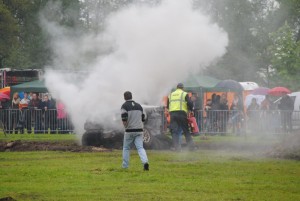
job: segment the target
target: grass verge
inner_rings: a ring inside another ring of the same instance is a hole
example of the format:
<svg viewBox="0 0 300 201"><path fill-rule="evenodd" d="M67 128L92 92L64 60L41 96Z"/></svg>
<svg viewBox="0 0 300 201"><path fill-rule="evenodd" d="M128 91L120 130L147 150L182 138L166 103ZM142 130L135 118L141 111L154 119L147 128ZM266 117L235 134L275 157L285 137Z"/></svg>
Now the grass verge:
<svg viewBox="0 0 300 201"><path fill-rule="evenodd" d="M116 151L105 153L82 153L60 152L0 152L0 198L10 196L17 200L281 200L300 200L300 166L299 161L288 160L270 159L237 153L202 150L203 151L176 153L165 151L148 151L150 162L150 172L144 172L136 151L132 151L131 165L128 170L121 170L121 151Z"/></svg>
<svg viewBox="0 0 300 201"><path fill-rule="evenodd" d="M18 140L31 141L61 141L59 140L68 141L73 141L77 140L77 139L75 134L6 134L6 135L2 132L0 132L0 141L14 141Z"/></svg>

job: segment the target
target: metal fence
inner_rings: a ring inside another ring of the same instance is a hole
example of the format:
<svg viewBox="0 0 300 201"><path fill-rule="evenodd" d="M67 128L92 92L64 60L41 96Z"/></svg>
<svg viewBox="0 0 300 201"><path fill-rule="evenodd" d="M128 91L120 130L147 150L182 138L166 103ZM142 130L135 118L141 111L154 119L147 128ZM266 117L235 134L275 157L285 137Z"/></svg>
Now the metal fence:
<svg viewBox="0 0 300 201"><path fill-rule="evenodd" d="M73 126L70 120L68 115L62 110L50 109L52 110L28 109L21 109L23 110L15 109L6 109L4 110L0 110L0 114L1 126L4 132L8 134L13 133L26 133L45 134L49 133L53 134L60 133L62 134L73 133Z"/></svg>
<svg viewBox="0 0 300 201"><path fill-rule="evenodd" d="M243 134L268 133L272 134L281 133L290 133L300 129L300 111L285 111L279 110L265 111L257 110L253 111L249 111L245 113L242 111L229 111L219 110L209 111L199 110L194 112L200 132L200 133L209 134L219 134L223 135L225 134L232 133L238 135Z"/></svg>
<svg viewBox="0 0 300 201"><path fill-rule="evenodd" d="M238 135L242 134L263 133L268 133L272 134L281 133L286 133L300 131L300 111L279 111L281 110L264 111L258 110L245 113L242 111L212 110L208 111L202 110L196 110L194 114L199 128L200 134L206 134L213 135L218 134L223 135L231 133ZM34 133L39 134L56 133L65 134L74 132L74 128L68 115L62 110L53 109L45 111L46 110L32 109L7 109L3 110L0 110L0 125L5 133ZM146 128L155 127L162 133L166 133L168 126L164 108L159 108L149 116L148 125L145 125ZM154 118L160 119L154 121Z"/></svg>

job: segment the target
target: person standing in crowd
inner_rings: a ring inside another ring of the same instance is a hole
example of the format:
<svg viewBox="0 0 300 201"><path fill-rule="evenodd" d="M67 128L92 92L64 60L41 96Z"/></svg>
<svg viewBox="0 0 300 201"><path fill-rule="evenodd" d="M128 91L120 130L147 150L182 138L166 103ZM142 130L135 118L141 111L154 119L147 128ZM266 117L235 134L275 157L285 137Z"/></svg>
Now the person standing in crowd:
<svg viewBox="0 0 300 201"><path fill-rule="evenodd" d="M240 99L238 95L236 94L235 93L234 99L232 103L230 109L232 117L231 115L232 124L233 132L233 133L237 133L235 134L240 135L241 131L242 123L241 121L243 117L243 107Z"/></svg>
<svg viewBox="0 0 300 201"><path fill-rule="evenodd" d="M32 100L33 94L33 92L30 92L28 96L28 99L31 100Z"/></svg>
<svg viewBox="0 0 300 201"><path fill-rule="evenodd" d="M191 100L193 102L193 106L194 110L193 109L194 116L196 119L197 125L200 131L201 130L204 128L201 128L203 119L202 121L203 112L201 110L201 103L199 99L199 97L197 93L192 93Z"/></svg>
<svg viewBox="0 0 300 201"><path fill-rule="evenodd" d="M121 110L121 116L123 124L125 128L124 140L123 147L123 160L122 167L126 169L129 167L130 150L132 143L134 143L138 152L140 158L144 167L144 171L149 171L149 167L148 158L145 150L143 147L143 127L144 127L143 123L145 120L145 114L144 114L142 106L138 103L132 100L132 93L128 91L127 90L124 94L125 103L122 105Z"/></svg>
<svg viewBox="0 0 300 201"><path fill-rule="evenodd" d="M53 99L50 100L48 94L44 95L44 100L42 103L42 108L44 115L44 128L46 133L48 133L48 129L50 128L50 132L51 134L55 134L56 132L56 109L56 105Z"/></svg>
<svg viewBox="0 0 300 201"><path fill-rule="evenodd" d="M169 111L171 119L170 122L170 128L172 136L173 144L175 150L177 151L181 151L181 147L180 138L181 131L183 131L187 143L190 151L194 149L194 143L191 134L189 130L188 121L187 117L188 111L193 111L193 104L189 97L187 92L183 91L184 87L182 83L179 83L176 90L169 95L168 98L167 107Z"/></svg>
<svg viewBox="0 0 300 201"><path fill-rule="evenodd" d="M24 92L24 96L22 100L21 98L20 104L20 108L28 108L28 105L30 101L28 97L28 93L26 92Z"/></svg>
<svg viewBox="0 0 300 201"><path fill-rule="evenodd" d="M33 93L32 96L32 98L29 103L29 108L31 111L33 115L32 114L34 121L34 132L35 134L42 133L42 121L41 123L42 113L41 111L42 107L42 102L39 98L37 93Z"/></svg>
<svg viewBox="0 0 300 201"><path fill-rule="evenodd" d="M68 122L67 115L66 111L65 106L62 102L63 101L58 100L57 103L56 107L57 109L57 117L58 131L59 133L64 134L68 133L68 132L70 129L69 125L70 123Z"/></svg>
<svg viewBox="0 0 300 201"><path fill-rule="evenodd" d="M294 108L294 103L290 96L286 95L284 95L281 100L278 106L279 111L280 109L281 118L281 122L282 128L284 132L288 132L288 133L292 132L292 115Z"/></svg>
<svg viewBox="0 0 300 201"><path fill-rule="evenodd" d="M11 107L10 116L9 129L9 133L12 133L13 132L13 128L15 128L15 131L18 123L19 117L19 107L20 101L19 94L17 92L13 94L13 97ZM17 131L16 132L17 134Z"/></svg>
<svg viewBox="0 0 300 201"><path fill-rule="evenodd" d="M31 114L29 110L28 106L30 102L30 100L28 96L28 93L26 92L24 92L24 96L22 100L20 102L20 106L21 112L25 119L24 125L24 129L25 128L27 129L27 133L30 134L32 129L31 121L32 117L31 119Z"/></svg>
<svg viewBox="0 0 300 201"><path fill-rule="evenodd" d="M271 114L274 107L269 95L266 95L264 100L261 103L260 108L261 112L260 116L262 120L261 122L261 126L260 126L263 131L268 131L272 126L271 121L272 123L272 114Z"/></svg>
<svg viewBox="0 0 300 201"><path fill-rule="evenodd" d="M219 117L220 121L220 130L221 134L225 134L227 131L228 114L229 109L228 104L227 95L226 93L222 93L220 101L219 109L220 111Z"/></svg>
<svg viewBox="0 0 300 201"><path fill-rule="evenodd" d="M0 109L1 119L3 127L3 131L6 133L9 132L9 117L8 119L9 115L9 110L8 110L10 106L10 101L6 99L3 99L0 103L1 103L0 105Z"/></svg>
<svg viewBox="0 0 300 201"><path fill-rule="evenodd" d="M205 130L206 132L210 132L212 128L211 129L212 119L212 114L213 116L211 108L212 104L212 100L210 99L209 98L206 102L205 109L206 115Z"/></svg>
<svg viewBox="0 0 300 201"><path fill-rule="evenodd" d="M257 131L258 125L257 127L259 115L259 106L257 102L256 98L252 98L251 103L248 107L247 110L247 115L249 119L248 122L250 123L248 124L250 129L252 130L250 131Z"/></svg>
<svg viewBox="0 0 300 201"><path fill-rule="evenodd" d="M221 99L220 95L214 95L216 96L211 98L215 101L212 102L212 129L214 132L218 132L219 124L219 118L220 114L219 116L220 108L220 99Z"/></svg>

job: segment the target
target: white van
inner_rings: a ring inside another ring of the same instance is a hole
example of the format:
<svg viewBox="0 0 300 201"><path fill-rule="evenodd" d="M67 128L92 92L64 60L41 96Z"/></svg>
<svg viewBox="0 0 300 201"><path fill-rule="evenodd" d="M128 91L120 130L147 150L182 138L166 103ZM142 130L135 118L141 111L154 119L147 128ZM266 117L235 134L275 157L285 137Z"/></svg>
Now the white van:
<svg viewBox="0 0 300 201"><path fill-rule="evenodd" d="M249 91L251 91L257 88L259 88L259 85L257 83L253 82L239 82L242 86L244 90Z"/></svg>
<svg viewBox="0 0 300 201"><path fill-rule="evenodd" d="M294 100L294 110L292 118L293 124L293 128L300 129L300 92L294 92L288 95Z"/></svg>
<svg viewBox="0 0 300 201"><path fill-rule="evenodd" d="M300 111L300 92L294 92L288 95L294 100L294 111Z"/></svg>

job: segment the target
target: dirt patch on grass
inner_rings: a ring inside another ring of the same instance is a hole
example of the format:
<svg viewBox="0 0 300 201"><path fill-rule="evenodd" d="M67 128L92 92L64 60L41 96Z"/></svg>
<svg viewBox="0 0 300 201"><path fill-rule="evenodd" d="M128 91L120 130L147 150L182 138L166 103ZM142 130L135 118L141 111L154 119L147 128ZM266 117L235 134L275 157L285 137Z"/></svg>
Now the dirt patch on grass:
<svg viewBox="0 0 300 201"><path fill-rule="evenodd" d="M283 138L268 152L268 156L279 158L287 159L300 160L300 133L295 133L297 134L292 134L281 137Z"/></svg>
<svg viewBox="0 0 300 201"><path fill-rule="evenodd" d="M60 151L81 152L104 152L111 151L111 149L100 147L85 146L81 146L74 142L66 141L24 141L18 140L16 141L8 142L0 141L0 151L4 152L5 151Z"/></svg>

